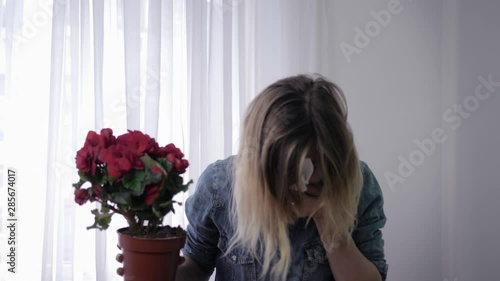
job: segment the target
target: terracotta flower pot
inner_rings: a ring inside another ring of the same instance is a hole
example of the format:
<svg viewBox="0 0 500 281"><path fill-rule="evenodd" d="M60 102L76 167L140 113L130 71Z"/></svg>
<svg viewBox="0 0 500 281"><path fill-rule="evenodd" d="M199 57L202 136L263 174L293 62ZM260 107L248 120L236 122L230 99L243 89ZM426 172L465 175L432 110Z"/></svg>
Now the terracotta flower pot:
<svg viewBox="0 0 500 281"><path fill-rule="evenodd" d="M122 256L118 261L123 262L123 267L118 269L118 274L123 276L124 280L145 281L174 281L176 275L177 267L179 263L179 253L185 242L186 236L185 232L181 235L162 238L136 237L125 234L128 228L122 228L117 230L118 236L118 245L122 252Z"/></svg>

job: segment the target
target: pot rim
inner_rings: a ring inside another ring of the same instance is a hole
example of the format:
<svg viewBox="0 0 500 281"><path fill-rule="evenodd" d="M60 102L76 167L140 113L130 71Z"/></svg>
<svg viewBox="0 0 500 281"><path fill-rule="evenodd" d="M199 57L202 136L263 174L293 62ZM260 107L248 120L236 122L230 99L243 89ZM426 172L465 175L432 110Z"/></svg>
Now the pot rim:
<svg viewBox="0 0 500 281"><path fill-rule="evenodd" d="M135 235L129 235L131 234L122 233L126 230L130 228L127 226L128 227L124 227L117 229L116 233L117 232L119 236L129 237L134 239L143 240L173 240L187 237L187 233L185 229L181 227L181 228L183 231L184 232L180 235L174 235L166 237L147 237ZM170 227L172 227L173 226L168 226ZM163 226L166 227L168 227L167 226Z"/></svg>

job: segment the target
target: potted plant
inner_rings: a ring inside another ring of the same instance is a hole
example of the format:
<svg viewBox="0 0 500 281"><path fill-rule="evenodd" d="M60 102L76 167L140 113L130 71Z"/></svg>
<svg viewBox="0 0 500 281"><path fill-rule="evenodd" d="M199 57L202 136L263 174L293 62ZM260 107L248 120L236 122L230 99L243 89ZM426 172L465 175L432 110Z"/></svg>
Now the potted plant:
<svg viewBox="0 0 500 281"><path fill-rule="evenodd" d="M170 212L175 212L173 204L181 204L173 200L174 195L187 190L192 181L185 183L182 176L189 164L181 150L171 143L161 148L155 139L139 131L130 131L115 138L111 129L101 129L100 134L89 130L83 147L76 153L76 166L78 170L79 181L73 184L76 204L82 205L88 202L99 202L100 206L90 212L94 215L94 223L86 229L107 230L114 214L122 215L128 223L128 227L118 229L119 242L118 246L123 252L118 261L123 262L123 268L118 268L118 273L126 280L174 280L179 259L179 252L185 243L186 233L182 228L162 225L163 217Z"/></svg>

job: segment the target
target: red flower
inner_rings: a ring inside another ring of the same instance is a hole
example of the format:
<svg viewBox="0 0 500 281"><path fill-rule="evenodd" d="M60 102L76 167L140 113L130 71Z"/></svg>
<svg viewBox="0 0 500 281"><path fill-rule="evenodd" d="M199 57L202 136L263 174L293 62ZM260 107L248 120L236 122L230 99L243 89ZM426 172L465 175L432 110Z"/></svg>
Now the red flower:
<svg viewBox="0 0 500 281"><path fill-rule="evenodd" d="M177 157L173 163L175 171L179 173L180 174L185 172L185 170L182 164L182 161L179 159Z"/></svg>
<svg viewBox="0 0 500 281"><path fill-rule="evenodd" d="M184 157L184 155L179 148L178 148L173 144L171 143L166 146L165 149L167 153L167 154L172 153L176 156L175 157L180 159Z"/></svg>
<svg viewBox="0 0 500 281"><path fill-rule="evenodd" d="M144 199L147 205L152 205L155 199L159 197L159 192L158 192L161 187L161 182L157 184L148 188L145 192L145 197Z"/></svg>
<svg viewBox="0 0 500 281"><path fill-rule="evenodd" d="M177 159L178 160L174 163L174 167L176 171L180 174L184 173L189 165L189 164L188 160L184 159L181 160Z"/></svg>
<svg viewBox="0 0 500 281"><path fill-rule="evenodd" d="M84 145L87 146L87 145L92 146L94 147L99 145L100 140L100 136L94 131L89 131L87 135L86 140Z"/></svg>
<svg viewBox="0 0 500 281"><path fill-rule="evenodd" d="M175 161L177 158L174 153L168 153L166 157L169 162L174 163L175 163Z"/></svg>
<svg viewBox="0 0 500 281"><path fill-rule="evenodd" d="M145 153L146 153L152 157L157 157L161 156L162 151L158 144L154 138L150 138Z"/></svg>
<svg viewBox="0 0 500 281"><path fill-rule="evenodd" d="M187 167L189 166L189 162L187 160L183 159L184 155L178 148L172 147L171 148L167 150L171 151L171 152L167 154L166 159L174 165L174 168L177 173L181 174L185 172Z"/></svg>
<svg viewBox="0 0 500 281"><path fill-rule="evenodd" d="M125 146L121 145L112 145L103 152L102 158L107 166L109 175L114 178L118 178L125 173L129 171L132 167L132 163L127 155L129 152Z"/></svg>
<svg viewBox="0 0 500 281"><path fill-rule="evenodd" d="M133 131L129 130L127 134L120 135L117 139L117 144L125 145L129 152L138 157L142 157L150 145L150 136L139 131Z"/></svg>
<svg viewBox="0 0 500 281"><path fill-rule="evenodd" d="M107 128L103 129L102 128L99 138L100 139L99 146L102 148L107 148L112 145L116 143L116 138L117 137L113 136L113 132L111 129Z"/></svg>
<svg viewBox="0 0 500 281"><path fill-rule="evenodd" d="M144 164L140 158L134 157L133 155L129 155L132 157L128 160L130 160L132 164L134 169L139 170L143 170L145 168Z"/></svg>
<svg viewBox="0 0 500 281"><path fill-rule="evenodd" d="M89 145L85 145L77 152L76 159L76 165L79 171L93 175L95 174L97 163L97 157L99 153L99 149L100 148Z"/></svg>
<svg viewBox="0 0 500 281"><path fill-rule="evenodd" d="M165 148L166 152L169 153L174 152L176 150L176 146L172 143L171 143L165 146Z"/></svg>
<svg viewBox="0 0 500 281"><path fill-rule="evenodd" d="M80 189L76 191L75 192L75 202L80 205L82 205L86 203L89 199L90 197L89 193L87 189Z"/></svg>
<svg viewBox="0 0 500 281"><path fill-rule="evenodd" d="M153 157L154 158L165 158L168 153L167 152L165 148L163 147L159 147L156 152L155 154L151 154L149 155Z"/></svg>

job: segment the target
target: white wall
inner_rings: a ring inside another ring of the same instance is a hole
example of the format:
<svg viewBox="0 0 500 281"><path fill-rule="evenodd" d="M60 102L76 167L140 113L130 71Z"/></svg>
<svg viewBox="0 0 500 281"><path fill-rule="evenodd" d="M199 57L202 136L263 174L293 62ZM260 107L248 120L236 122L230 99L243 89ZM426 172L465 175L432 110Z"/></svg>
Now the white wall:
<svg viewBox="0 0 500 281"><path fill-rule="evenodd" d="M353 56L349 64L340 48L336 48L335 79L344 89L350 101L351 123L355 131L362 158L371 164L384 190L388 223L384 230L387 258L390 265L389 280L496 280L500 257L500 222L497 208L500 197L500 186L496 177L499 171L500 117L500 87L494 87L495 92L483 100L474 97L476 87L481 84L478 75L487 79L491 73L493 81L500 81L500 32L500 1L401 1L400 13L393 15L391 22L372 38L369 45ZM361 4L337 1L335 12L337 41L353 44L354 27L363 27L372 20L369 10L380 11L389 1L373 1ZM385 177L388 171L398 175L399 155L406 159L420 149L414 142L432 138L432 130L442 130L444 143L435 143L436 150L425 157L422 165L418 166L412 174L392 187ZM462 117L455 106L465 101L469 102ZM484 86L479 93L485 95L489 92Z"/></svg>
<svg viewBox="0 0 500 281"><path fill-rule="evenodd" d="M500 1L486 1L446 0L442 1L402 1L398 14L393 14L391 22L372 38L369 45L353 55L349 64L340 48L335 49L335 79L344 89L350 101L351 120L363 158L371 165L384 191L388 224L384 230L387 258L390 265L389 280L496 280L500 258L500 222L497 208L500 197L500 186L496 177L499 171L500 117L500 87L496 87L489 98L482 100L474 98L475 89L480 83L478 76L486 78L491 74L494 81L500 81L500 16ZM355 4L345 1L337 1L335 12L337 41L353 44L355 26L363 28L373 19L369 11L379 11L391 1L373 1ZM432 130L444 131L443 143L434 143L437 150L425 156L423 165L418 166L412 174L392 187L385 177L388 171L398 175L399 155L406 159L420 149L414 142L432 138ZM462 118L453 104L461 104L466 99L469 103ZM483 87L480 93L488 94ZM462 121L460 128L458 118Z"/></svg>
<svg viewBox="0 0 500 281"><path fill-rule="evenodd" d="M378 35L372 37L368 46L359 49L361 53L350 55L350 63L339 46L335 50L335 79L344 90L350 103L350 121L354 130L361 156L371 167L378 179L384 193L386 214L389 221L384 230L386 257L390 266L388 280L441 280L441 218L440 149L423 158L423 163L410 175L399 174L398 167L401 163L400 156L407 160L418 148L415 142L430 138L433 130L441 126L441 59L441 1L401 1L391 13L391 20L386 27L381 28ZM338 45L344 42L354 46L355 26L364 30L374 19L370 11L389 11L388 4L398 2L385 0L356 3L338 0L335 12ZM389 183L384 176L387 172L401 177L404 182Z"/></svg>
<svg viewBox="0 0 500 281"><path fill-rule="evenodd" d="M490 97L483 101L480 101L476 110L468 111L470 115L456 131L456 177L454 230L454 258L452 263L459 281L478 280L498 280L500 260L500 220L499 216L500 184L498 178L500 171L500 124L500 86L496 86ZM458 5L458 20L457 77L458 101L471 100L476 88L480 83L477 77L492 74L493 81L500 82L500 1L489 0L473 1L459 0ZM482 93L489 92L483 88Z"/></svg>
<svg viewBox="0 0 500 281"><path fill-rule="evenodd" d="M320 72L340 85L348 99L350 122L353 128L361 157L370 165L383 189L388 222L383 231L386 244L386 256L390 266L388 281L436 280L449 281L494 280L499 263L500 244L498 240L500 231L496 199L500 199L500 187L495 177L499 172L500 150L495 145L500 143L500 96L500 87L487 99L479 102L478 108L471 111L458 129L455 125L459 117L453 104L460 104L466 98L471 102L480 75L486 78L491 72L494 81L500 81L500 1L434 0L311 1L289 0L285 1L256 1L253 22L255 43L255 89L259 90L279 78L297 73ZM364 29L373 28L368 42L354 42L358 35L356 28ZM377 26L374 14L391 14L391 19ZM398 171L405 161L413 157L412 171ZM353 54L346 54L347 45L357 48Z"/></svg>

